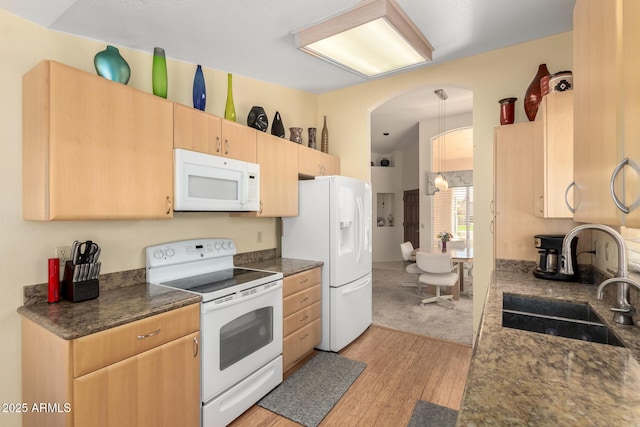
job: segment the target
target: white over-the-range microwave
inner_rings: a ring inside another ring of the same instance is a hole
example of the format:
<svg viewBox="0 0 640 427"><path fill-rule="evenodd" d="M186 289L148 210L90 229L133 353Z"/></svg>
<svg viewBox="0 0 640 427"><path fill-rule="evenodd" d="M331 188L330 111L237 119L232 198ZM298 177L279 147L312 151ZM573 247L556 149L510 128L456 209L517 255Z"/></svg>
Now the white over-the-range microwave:
<svg viewBox="0 0 640 427"><path fill-rule="evenodd" d="M174 191L175 195L174 206L174 211L259 211L260 179L260 168L258 164L182 149L174 149Z"/></svg>

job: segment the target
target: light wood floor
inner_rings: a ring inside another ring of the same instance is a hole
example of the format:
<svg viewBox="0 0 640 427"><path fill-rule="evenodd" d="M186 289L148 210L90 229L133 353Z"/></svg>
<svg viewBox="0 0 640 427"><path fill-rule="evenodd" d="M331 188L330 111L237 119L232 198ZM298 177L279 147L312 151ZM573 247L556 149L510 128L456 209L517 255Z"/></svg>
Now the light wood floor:
<svg viewBox="0 0 640 427"><path fill-rule="evenodd" d="M377 326L371 326L362 336L340 352L343 356L367 363L367 367L319 426L406 426L411 416L416 400L424 400L455 409L459 409L472 354L472 347L461 344L445 341ZM236 427L253 426L277 426L290 427L298 424L255 405L230 425Z"/></svg>

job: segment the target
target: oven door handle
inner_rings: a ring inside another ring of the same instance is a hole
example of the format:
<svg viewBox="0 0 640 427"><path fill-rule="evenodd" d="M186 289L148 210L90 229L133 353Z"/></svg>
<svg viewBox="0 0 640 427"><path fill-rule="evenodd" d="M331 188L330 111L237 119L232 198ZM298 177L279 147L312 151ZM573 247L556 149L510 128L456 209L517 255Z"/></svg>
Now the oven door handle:
<svg viewBox="0 0 640 427"><path fill-rule="evenodd" d="M229 297L224 297L219 299L208 302L202 304L202 307L201 311L203 314L208 312L217 310L224 307L225 308L240 303L244 303L251 299L261 297L267 294L282 289L282 281L280 280L274 284L267 289L263 289L254 293L240 297L227 299ZM244 290L239 293L245 292ZM238 295L237 293L232 296Z"/></svg>

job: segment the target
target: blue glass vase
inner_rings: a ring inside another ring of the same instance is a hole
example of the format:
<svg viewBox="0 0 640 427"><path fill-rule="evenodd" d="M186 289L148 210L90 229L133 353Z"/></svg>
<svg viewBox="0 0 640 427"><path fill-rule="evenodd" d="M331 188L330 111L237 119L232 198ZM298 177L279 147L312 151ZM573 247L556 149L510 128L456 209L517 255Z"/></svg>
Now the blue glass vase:
<svg viewBox="0 0 640 427"><path fill-rule="evenodd" d="M113 81L121 83L126 85L129 81L131 72L128 64L124 58L120 55L119 51L115 46L107 45L106 49L97 53L94 57L94 65L98 75Z"/></svg>
<svg viewBox="0 0 640 427"><path fill-rule="evenodd" d="M193 89L193 107L202 111L206 110L205 109L206 103L206 89L205 82L202 70L201 65L197 65L197 67L194 78Z"/></svg>
<svg viewBox="0 0 640 427"><path fill-rule="evenodd" d="M153 94L167 99L167 89L168 85L167 80L167 70L165 52L163 48L155 47L154 51L152 69L152 84Z"/></svg>

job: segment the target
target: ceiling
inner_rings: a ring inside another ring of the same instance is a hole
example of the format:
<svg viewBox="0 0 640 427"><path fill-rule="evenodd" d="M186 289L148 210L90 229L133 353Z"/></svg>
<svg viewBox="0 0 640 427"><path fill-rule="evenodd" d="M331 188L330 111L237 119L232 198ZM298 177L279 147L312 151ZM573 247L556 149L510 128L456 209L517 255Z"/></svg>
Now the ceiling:
<svg viewBox="0 0 640 427"><path fill-rule="evenodd" d="M318 94L365 82L363 78L295 49L292 32L356 5L360 0L235 0L231 1L211 0L0 0L0 7L49 29L107 42L114 45L152 53L155 46L164 47L167 57L288 87ZM432 65L572 30L572 11L576 0L396 0L434 47ZM430 108L424 104L426 96L414 96L419 104L413 107L421 115ZM455 102L450 94L450 104ZM402 104L410 103L408 97ZM437 106L432 114L437 114Z"/></svg>

